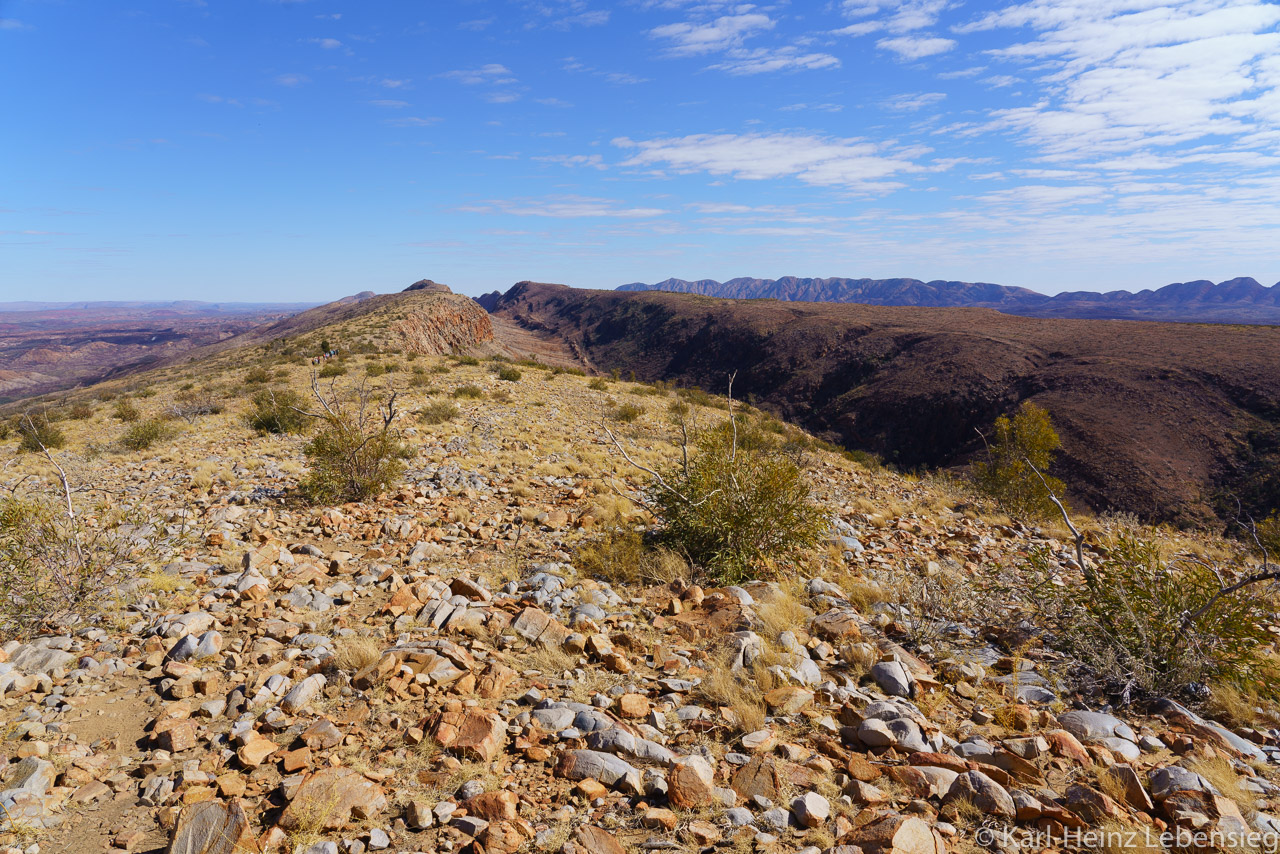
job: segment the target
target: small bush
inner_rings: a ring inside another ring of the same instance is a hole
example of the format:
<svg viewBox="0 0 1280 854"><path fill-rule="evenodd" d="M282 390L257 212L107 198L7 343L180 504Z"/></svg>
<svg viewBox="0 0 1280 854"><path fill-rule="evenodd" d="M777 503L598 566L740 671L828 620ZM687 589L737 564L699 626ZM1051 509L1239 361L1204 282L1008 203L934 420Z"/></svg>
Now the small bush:
<svg viewBox="0 0 1280 854"><path fill-rule="evenodd" d="M172 425L158 418L138 422L129 427L120 439L121 446L130 451L142 451L150 449L154 444L171 436L173 432Z"/></svg>
<svg viewBox="0 0 1280 854"><path fill-rule="evenodd" d="M360 403L340 405L336 398L329 403L329 415L320 431L303 449L311 469L300 484L304 494L313 501L327 503L360 501L382 492L403 474L410 452L389 425L395 412L381 414L371 395L362 391Z"/></svg>
<svg viewBox="0 0 1280 854"><path fill-rule="evenodd" d="M380 362L370 362L365 367L366 374L370 377L376 377L384 375L388 372L388 366Z"/></svg>
<svg viewBox="0 0 1280 854"><path fill-rule="evenodd" d="M304 401L298 393L290 389L264 389L255 393L252 399L252 407L246 418L248 425L261 435L276 434L299 433L305 430L309 420L308 416L298 411L302 406Z"/></svg>
<svg viewBox="0 0 1280 854"><path fill-rule="evenodd" d="M1221 588L1220 569L1203 560L1165 560L1157 541L1126 531L1111 541L1102 560L1079 581L1064 580L1050 553L1042 548L1031 551L1020 582L1019 598L1027 605L1032 623L1046 629L1046 642L1080 660L1099 681L1122 685L1131 684L1149 692L1168 692L1194 683L1231 682L1244 689L1263 686L1277 677L1264 650L1275 641L1268 628L1280 617L1268 593L1248 586L1214 599Z"/></svg>
<svg viewBox="0 0 1280 854"><path fill-rule="evenodd" d="M166 417L173 419L180 419L190 424L194 424L197 419L202 416L221 413L223 409L222 405L207 388L202 391L191 387L187 387L177 393L164 410Z"/></svg>
<svg viewBox="0 0 1280 854"><path fill-rule="evenodd" d="M123 422L130 423L140 420L141 416L141 410L130 400L126 398L118 400L113 410L114 417Z"/></svg>
<svg viewBox="0 0 1280 854"><path fill-rule="evenodd" d="M651 548L645 544L642 532L630 526L616 524L606 528L599 537L580 546L574 553L574 566L587 576L614 582L630 583L643 582L665 584L688 575L688 566L679 555L665 548Z"/></svg>
<svg viewBox="0 0 1280 854"><path fill-rule="evenodd" d="M816 545L828 524L825 512L811 500L810 491L799 456L784 449L776 440L751 425L727 421L714 428L696 432L687 462L682 460L662 473L666 488L655 482L650 489L650 501L663 525L662 539L695 563L705 567L724 583L736 583L752 576L761 565Z"/></svg>
<svg viewBox="0 0 1280 854"><path fill-rule="evenodd" d="M344 376L347 372L346 367L340 363L331 361L323 365L318 372L318 377L323 378L330 378Z"/></svg>
<svg viewBox="0 0 1280 854"><path fill-rule="evenodd" d="M1033 519L1047 519L1058 512L1050 496L1062 494L1064 487L1061 481L1048 475L1047 471L1061 442L1051 423L1048 411L1025 400L1013 418L1002 416L996 420L992 438L988 445L988 460L973 465L974 478L979 489L997 502L1003 511L1016 518ZM1036 473L1037 468L1044 478Z"/></svg>
<svg viewBox="0 0 1280 854"><path fill-rule="evenodd" d="M48 629L61 629L70 618L88 616L101 611L109 587L125 564L131 560L137 545L120 532L125 519L107 507L95 508L96 526L90 528L77 516L66 513L61 497L50 495L11 495L0 499L0 587L5 595L0 598L0 639L22 639Z"/></svg>
<svg viewBox="0 0 1280 854"><path fill-rule="evenodd" d="M598 377L591 380L588 384L588 388L599 391L608 390L609 384L605 379Z"/></svg>
<svg viewBox="0 0 1280 854"><path fill-rule="evenodd" d="M452 393L452 397L456 398L479 399L484 397L484 391L477 386L472 384L468 384L456 387Z"/></svg>
<svg viewBox="0 0 1280 854"><path fill-rule="evenodd" d="M497 375L500 380L511 382L518 382L522 377L522 373L517 368L510 366L503 366L498 370Z"/></svg>
<svg viewBox="0 0 1280 854"><path fill-rule="evenodd" d="M67 411L67 417L72 420L86 420L92 417L94 409L88 402L79 402L69 407Z"/></svg>
<svg viewBox="0 0 1280 854"><path fill-rule="evenodd" d="M455 362L460 365L475 366L479 365L481 361L477 358L469 355L459 355L453 357Z"/></svg>
<svg viewBox="0 0 1280 854"><path fill-rule="evenodd" d="M244 382L247 384L264 384L271 381L272 376L266 367L260 365L252 368L244 375Z"/></svg>
<svg viewBox="0 0 1280 854"><path fill-rule="evenodd" d="M450 421L458 416L459 410L456 405L447 401L431 401L418 410L418 419L425 424L434 425Z"/></svg>
<svg viewBox="0 0 1280 854"><path fill-rule="evenodd" d="M632 423L645 413L643 408L634 404L627 403L621 405L613 412L611 417L615 420L624 423Z"/></svg>
<svg viewBox="0 0 1280 854"><path fill-rule="evenodd" d="M45 449L58 449L64 447L66 443L65 435L55 424L50 422L43 414L29 416L25 416L20 419L18 425L18 431L20 438L18 449L22 452L40 452Z"/></svg>

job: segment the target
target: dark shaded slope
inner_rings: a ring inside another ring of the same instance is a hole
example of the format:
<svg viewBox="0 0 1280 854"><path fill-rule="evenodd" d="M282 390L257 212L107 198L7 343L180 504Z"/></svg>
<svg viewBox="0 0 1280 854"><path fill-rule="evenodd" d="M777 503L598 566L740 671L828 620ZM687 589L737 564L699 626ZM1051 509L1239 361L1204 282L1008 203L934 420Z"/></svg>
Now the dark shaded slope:
<svg viewBox="0 0 1280 854"><path fill-rule="evenodd" d="M1076 498L1097 509L1130 510L1148 519L1184 523L1208 521L1215 493L1247 486L1257 495L1277 494L1275 467L1267 468L1269 437L1280 436L1280 330L1267 327L1231 327L1015 317L988 310L739 301L657 292L590 291L524 282L495 302L496 314L525 328L559 336L597 370L634 370L643 380L668 379L722 391L728 373L738 370L737 392L754 396L784 416L848 446L876 452L905 467L959 464L981 447L976 431L1027 398L1051 410L1065 442L1059 473L1071 483Z"/></svg>

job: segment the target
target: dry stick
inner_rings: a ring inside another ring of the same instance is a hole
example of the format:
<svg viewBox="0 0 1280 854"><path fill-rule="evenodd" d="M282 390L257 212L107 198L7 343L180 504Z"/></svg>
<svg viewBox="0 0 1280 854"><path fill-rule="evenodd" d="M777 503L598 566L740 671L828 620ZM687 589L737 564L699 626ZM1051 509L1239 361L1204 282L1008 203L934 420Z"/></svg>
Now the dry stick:
<svg viewBox="0 0 1280 854"><path fill-rule="evenodd" d="M1039 478L1044 486L1051 502L1058 508L1067 526L1073 535L1078 563L1087 580L1092 586L1096 581L1096 577L1091 569L1086 566L1083 554L1083 548L1084 536L1073 524L1063 503L1054 492L1045 477L1035 465L1024 455L1023 460Z"/></svg>

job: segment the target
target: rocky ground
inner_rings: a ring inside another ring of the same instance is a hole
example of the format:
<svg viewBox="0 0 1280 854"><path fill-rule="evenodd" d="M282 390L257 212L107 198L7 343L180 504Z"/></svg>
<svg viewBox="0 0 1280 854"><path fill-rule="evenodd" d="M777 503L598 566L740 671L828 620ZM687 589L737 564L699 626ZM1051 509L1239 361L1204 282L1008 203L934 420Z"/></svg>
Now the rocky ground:
<svg viewBox="0 0 1280 854"><path fill-rule="evenodd" d="M614 451L598 425L624 402L641 407L641 417L613 428L638 460L652 462L672 455L665 415L673 396L621 381L591 389L586 378L523 367L520 381L499 381L489 367L420 358L432 385L409 386L402 399L413 459L400 487L372 502L309 508L287 498L301 471L300 437L257 437L243 425L234 359L210 380L232 402L150 451L127 455L106 447L116 426L106 403L87 421L68 423L67 467L124 503L145 506L159 551L154 572L121 579L100 620L0 648L4 852L345 853L691 851L904 854L1081 847L1082 829L1139 830L1141 846L1163 831L1268 831L1280 825L1277 730L1229 730L1169 701L1145 713L1113 713L1070 691L1055 656L1012 639L994 603L974 602L984 570L1013 566L1033 544L1070 558L1054 535L978 513L934 484L863 468L829 452L813 451L813 486L834 520L828 549L770 581L718 589L678 574L662 583L613 584L575 569L576 547L629 508L616 494L644 482ZM930 620L915 584L932 577L976 617L966 624ZM415 424L412 411L467 384L483 391L446 424ZM179 368L151 379L142 406L156 411L189 377ZM34 455L16 456L5 477L45 471ZM302 388L307 368L293 366L285 379Z"/></svg>

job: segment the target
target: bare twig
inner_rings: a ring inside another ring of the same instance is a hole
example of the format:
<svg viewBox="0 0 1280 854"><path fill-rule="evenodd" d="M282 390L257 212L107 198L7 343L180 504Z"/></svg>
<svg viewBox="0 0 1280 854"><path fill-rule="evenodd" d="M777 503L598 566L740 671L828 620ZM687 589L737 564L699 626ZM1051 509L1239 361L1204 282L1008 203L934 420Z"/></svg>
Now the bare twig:
<svg viewBox="0 0 1280 854"><path fill-rule="evenodd" d="M1059 510L1065 523L1073 536L1075 546L1077 562L1085 576L1087 581L1092 585L1096 582L1096 577L1093 572L1085 563L1083 551L1084 536L1074 525L1065 506L1052 489L1046 478L1034 464L1024 455L1022 459L1037 476L1044 486L1050 500Z"/></svg>

